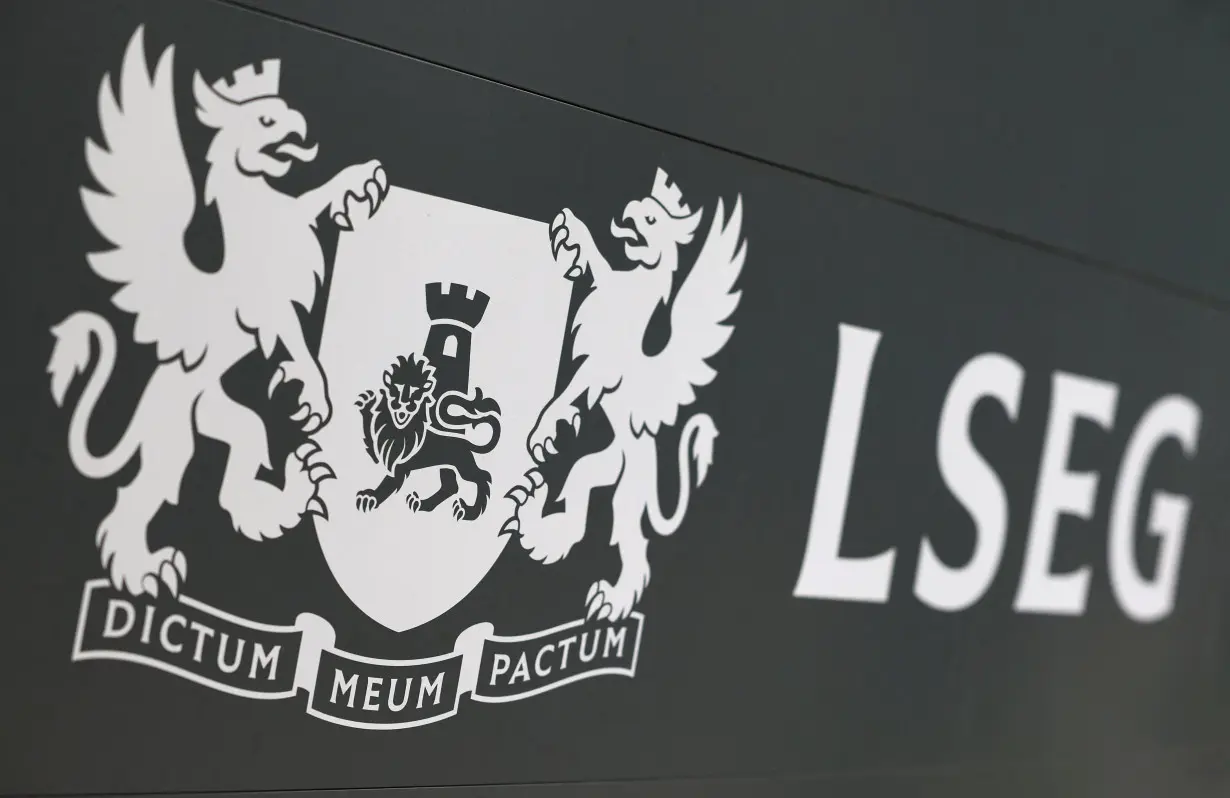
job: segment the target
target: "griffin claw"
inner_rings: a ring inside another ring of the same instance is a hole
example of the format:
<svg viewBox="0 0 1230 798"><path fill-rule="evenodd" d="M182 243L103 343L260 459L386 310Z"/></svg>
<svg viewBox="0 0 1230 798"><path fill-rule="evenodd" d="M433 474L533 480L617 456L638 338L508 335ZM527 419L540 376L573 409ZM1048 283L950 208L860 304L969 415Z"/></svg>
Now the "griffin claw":
<svg viewBox="0 0 1230 798"><path fill-rule="evenodd" d="M519 533L519 519L515 516L505 522L501 528L499 535L510 535L515 533Z"/></svg>
<svg viewBox="0 0 1230 798"><path fill-rule="evenodd" d="M159 569L159 578L168 588L173 597L178 597L179 591L179 576L171 562L164 562Z"/></svg>
<svg viewBox="0 0 1230 798"><path fill-rule="evenodd" d="M553 439L549 438L544 442L544 449L548 455L554 456L559 453L554 443Z"/></svg>
<svg viewBox="0 0 1230 798"><path fill-rule="evenodd" d="M545 479L540 470L535 468L528 471L525 475L529 480L535 489L541 488L545 483Z"/></svg>
<svg viewBox="0 0 1230 798"><path fill-rule="evenodd" d="M307 514L313 514L318 516L325 520L329 519L328 511L321 499L317 496L313 496L308 502L306 510Z"/></svg>
<svg viewBox="0 0 1230 798"><path fill-rule="evenodd" d="M338 228L344 231L351 231L353 228L347 216L341 212L337 212L332 216L333 221Z"/></svg>
<svg viewBox="0 0 1230 798"><path fill-rule="evenodd" d="M328 465L323 463L309 468L309 477L314 483L318 484L326 479L335 479L336 475Z"/></svg>
<svg viewBox="0 0 1230 798"><path fill-rule="evenodd" d="M610 616L613 609L611 605L607 603L605 594L596 584L590 588L590 597L587 601L587 620L602 620Z"/></svg>
<svg viewBox="0 0 1230 798"><path fill-rule="evenodd" d="M158 582L152 574L146 574L142 579L142 586L143 590L154 598L157 598L159 593Z"/></svg>
<svg viewBox="0 0 1230 798"><path fill-rule="evenodd" d="M290 419L294 421L302 421L308 417L310 413L310 408L306 405L301 404L297 410L292 414L290 415Z"/></svg>
<svg viewBox="0 0 1230 798"><path fill-rule="evenodd" d="M506 497L510 499L519 507L523 505L528 501L530 494L523 486L518 485L508 491Z"/></svg>
<svg viewBox="0 0 1230 798"><path fill-rule="evenodd" d="M312 413L304 424L303 427L304 432L311 434L320 428L323 423L322 417L318 414Z"/></svg>
<svg viewBox="0 0 1230 798"><path fill-rule="evenodd" d="M382 202L384 195L379 184L374 177L365 183L365 192L371 203L371 213L374 214Z"/></svg>
<svg viewBox="0 0 1230 798"><path fill-rule="evenodd" d="M308 440L297 448L295 452L297 458L301 461L306 461L309 456L321 450L319 444L312 440Z"/></svg>

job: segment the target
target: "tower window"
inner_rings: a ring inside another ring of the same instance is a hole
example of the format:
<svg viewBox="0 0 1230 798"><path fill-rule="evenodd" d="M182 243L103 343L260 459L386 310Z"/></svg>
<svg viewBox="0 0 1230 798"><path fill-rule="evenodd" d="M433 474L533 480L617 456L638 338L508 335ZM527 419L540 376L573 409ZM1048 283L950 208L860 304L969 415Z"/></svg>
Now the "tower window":
<svg viewBox="0 0 1230 798"><path fill-rule="evenodd" d="M442 352L445 357L454 358L457 356L458 343L457 336L450 333L443 343Z"/></svg>

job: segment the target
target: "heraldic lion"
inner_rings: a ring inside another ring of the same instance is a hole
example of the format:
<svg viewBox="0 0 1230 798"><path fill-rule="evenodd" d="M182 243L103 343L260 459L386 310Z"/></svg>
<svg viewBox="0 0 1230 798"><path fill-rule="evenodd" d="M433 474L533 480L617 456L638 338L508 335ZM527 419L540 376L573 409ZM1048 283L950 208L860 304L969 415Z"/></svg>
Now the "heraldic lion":
<svg viewBox="0 0 1230 798"><path fill-rule="evenodd" d="M210 86L196 72L193 83L197 120L214 131L206 156L209 167L202 191L205 203L217 205L226 255L218 272L204 272L190 260L183 234L196 213L197 192L180 137L173 83L173 47L164 50L151 76L139 27L127 46L116 92L105 75L98 95L102 145L86 140L86 159L100 191L84 186L80 194L88 217L113 248L87 255L94 273L121 286L113 296L114 307L133 315L135 343L153 345L158 361L126 430L109 453L94 455L87 443L90 419L117 361L117 339L109 322L93 312L76 312L52 329L56 341L48 369L54 400L62 405L75 378L89 372L69 425L69 453L77 470L93 479L110 477L139 455L141 466L130 483L118 489L115 504L97 529L96 544L114 587L136 594L158 594L160 584L176 596L187 574L184 554L173 546L150 551L147 528L162 504L177 504L183 474L194 455L196 432L230 447L218 499L240 534L255 540L279 537L307 513L326 514L315 485L332 474L309 439L281 464L282 488L257 478L259 469L270 466L266 429L257 413L231 399L221 387L222 374L259 347L267 359L280 341L289 356L276 370L269 392L282 382L298 382L301 406L291 417L310 435L332 415L324 376L304 337L295 307L312 308L324 273L324 258L312 227L324 212L343 231L375 214L389 187L378 161L347 168L323 186L293 198L266 182L286 175L296 161L312 161L317 147L306 145L306 119L278 96L279 61L245 67ZM98 342L98 356L91 360L91 340Z"/></svg>
<svg viewBox="0 0 1230 798"><path fill-rule="evenodd" d="M741 297L735 286L747 253L746 241L741 237L742 199L738 198L728 220L719 201L706 241L670 306L671 337L662 352L651 357L643 352L642 341L654 310L670 300L682 246L691 243L703 215L683 204L679 188L659 168L651 195L625 206L622 225L613 219L610 234L623 241L629 264L616 270L601 256L587 227L569 209L561 212L550 227L553 253L570 281L590 273L594 287L580 305L573 324L575 355L582 360L568 385L547 404L526 443L532 457L539 464L557 453L557 435L580 428L586 413L600 407L614 429L614 440L606 449L580 458L571 468L560 492L565 510L544 516L545 482L537 469L508 494L519 510L503 529L516 533L533 558L548 563L563 559L584 533L591 489L614 485L612 544L617 547L622 567L616 582L597 580L586 596L588 617L617 620L628 616L649 582L648 544L642 525L646 517L656 534L673 535L684 517L692 490L704 480L712 460L717 428L708 414L692 414L681 431L678 453L680 495L674 512L666 516L659 503L657 433L675 424L680 410L694 402L697 388L711 383L717 372L706 363L725 346L734 328L727 323Z"/></svg>
<svg viewBox="0 0 1230 798"><path fill-rule="evenodd" d="M491 474L477 465L474 457L492 451L498 443L501 429L499 404L475 387L473 398L456 391L445 391L437 400L435 370L426 356L398 357L384 373L382 389L364 392L356 403L361 413L365 448L374 462L383 466L387 475L376 488L358 491L355 505L361 512L373 511L398 490L413 471L439 466L441 487L425 499L412 491L405 498L411 512L429 512L459 493L458 479L475 484L476 495L472 504L455 497L450 508L455 519L470 521L482 516L490 496ZM484 427L489 430L485 443L472 443L466 433Z"/></svg>

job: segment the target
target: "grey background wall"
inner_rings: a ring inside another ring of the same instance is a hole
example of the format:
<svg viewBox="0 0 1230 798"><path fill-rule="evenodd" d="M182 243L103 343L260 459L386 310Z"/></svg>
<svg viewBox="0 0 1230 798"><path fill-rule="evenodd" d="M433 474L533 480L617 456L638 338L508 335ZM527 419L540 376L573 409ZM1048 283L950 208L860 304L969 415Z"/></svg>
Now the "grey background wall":
<svg viewBox="0 0 1230 798"><path fill-rule="evenodd" d="M569 707L558 710L559 749L580 751L557 768L534 770L531 735L493 727L469 766L449 759L479 737L447 732L424 768L448 775L449 788L370 786L396 783L397 743L314 731L296 741L300 714L243 709L241 730L209 745L210 725L235 717L197 693L121 679L146 723L165 706L197 711L195 732L180 717L163 719L161 760L119 768L100 752L137 732L61 734L62 750L23 748L74 722L69 703L35 716L46 695L94 701L86 676L5 697L26 712L0 734L0 794L95 794L285 796L779 796L1072 796L1209 798L1230 794L1230 633L1227 628L1225 489L1230 436L1217 416L1230 399L1221 353L1230 333L1230 6L1199 0L1070 0L1066 2L766 2L629 0L618 3L474 0L201 0L183 5L182 38L233 35L236 52L257 53L279 25L336 39L336 46L286 35L288 51L416 61L413 75L447 108L449 92L472 82L501 84L466 90L508 118L546 120L642 155L669 151L696 174L728 169L777 212L764 251L806 256L811 225L867 274L819 301L813 334L825 347L805 396L823 409L833 360L827 335L850 307L870 321L909 320L889 336L917 335L897 365L926 364L889 397L917 390L938 407L945 379L960 363L967 330L1029 356L1035 414L1025 421L1037 439L1052 353L1064 351L1073 367L1122 373L1136 413L1160 386L1200 395L1215 439L1197 480L1205 508L1178 618L1160 630L1130 627L1103 602L1087 626L1028 628L998 605L962 626L895 604L891 626L873 614L826 618L824 623L861 645L851 671L876 673L862 687L886 697L875 713L899 751L931 753L957 740L967 747L919 766L876 766L873 746L858 744L850 717L816 712L824 743L801 708L740 707L764 725L746 727L743 748L717 736L675 740L693 775L672 777L628 721L611 747L634 752L625 760L571 738ZM70 90L90 101L101 65L112 69L133 18L168 22L177 12L138 2L115 3L115 31L68 4L33 1L4 7L1 62L24 154L12 164L7 217L24 263L42 257L38 239L80 235L82 222L52 223L74 211L81 120L54 98ZM778 596L793 578L811 484L772 520L793 535L743 586L768 608L739 629L771 637L809 631L813 607ZM27 649L65 653L61 625L32 623L20 600L63 580L66 606L77 601L77 572L44 576L34 564L61 544L44 538L14 542L4 621ZM938 717L948 696L961 694L1003 695L1026 682L1057 704L1019 709L1021 724L963 703L931 738L926 722L909 722L911 695ZM13 335L43 335L42 302L58 280L34 269L5 277ZM690 710L685 646L660 631L659 682L637 701ZM827 288L809 274L794 287L764 280L746 342L773 333L774 309ZM33 500L68 469L50 456L36 468L9 470L14 517L39 520ZM729 434L735 445L815 463L822 417L795 439L757 439L753 421ZM880 442L882 484L901 484L911 455L897 455L900 439L932 444L932 417ZM783 649L813 657L764 667L786 680L824 673L834 638L816 637ZM972 287L950 330L926 311L929 276ZM681 588L656 616L717 633L724 627ZM513 188L527 177L507 158L509 179L466 191L513 205L538 203ZM1036 464L1009 433L991 430L996 451L1013 455L1012 479L1028 488ZM725 483L743 503L726 515L755 521L753 476L726 471ZM727 536L693 567L721 571L747 553ZM421 175L426 186L453 188L461 159L444 155ZM43 452L30 429L53 421L37 415L11 435L9 452ZM491 773L569 773L534 784L491 786ZM898 296L880 301L864 283L891 284L894 269L908 269ZM947 631L965 659L928 656L928 645ZM731 776L745 764L789 760L792 768ZM42 380L43 351L13 368ZM568 164L602 161L575 141ZM979 721L1005 731L1002 739L975 739ZM57 770L61 761L90 763L79 779ZM537 141L525 163L548 162L550 148ZM21 678L67 666L30 661ZM77 524L75 503L56 499L54 509ZM110 715L106 696L90 707L92 720ZM93 576L92 549L71 555ZM463 73L445 79L418 61ZM561 165L549 180L569 185ZM896 413L886 398L880 420Z"/></svg>
<svg viewBox="0 0 1230 798"><path fill-rule="evenodd" d="M924 5L877 0L758 3L694 0L669 3L441 2L416 3L412 14L398 0L371 0L347 6L325 0L242 0L246 5L548 96L664 130L1017 236L1221 301L1230 300L1225 258L1230 249L1230 159L1223 154L1230 137L1230 7L1212 0L1098 0L990 3L962 0Z"/></svg>

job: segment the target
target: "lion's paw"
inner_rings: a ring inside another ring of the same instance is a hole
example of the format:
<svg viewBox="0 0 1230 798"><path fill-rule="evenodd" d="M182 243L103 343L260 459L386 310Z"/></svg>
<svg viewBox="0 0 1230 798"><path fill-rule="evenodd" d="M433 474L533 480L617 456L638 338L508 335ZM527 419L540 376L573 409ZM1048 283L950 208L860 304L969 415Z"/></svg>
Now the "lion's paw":
<svg viewBox="0 0 1230 798"><path fill-rule="evenodd" d="M644 580L629 578L626 573L613 586L605 580L600 580L591 586L587 595L587 619L598 620L620 621L627 617L635 607L648 580L647 573Z"/></svg>
<svg viewBox="0 0 1230 798"><path fill-rule="evenodd" d="M468 504L460 498L456 498L451 502L452 513L455 520L462 521L473 521L480 517L483 513L477 504Z"/></svg>
<svg viewBox="0 0 1230 798"><path fill-rule="evenodd" d="M416 491L412 491L406 496L405 500L408 508L412 513L416 513L421 509L422 501L420 496Z"/></svg>
<svg viewBox="0 0 1230 798"><path fill-rule="evenodd" d="M182 584L186 581L187 569L186 557L182 552L172 547L165 547L155 552L126 552L122 549L112 552L109 563L105 562L112 585L118 590L122 590L134 595L148 595L157 598L164 587L171 597L178 597Z"/></svg>
<svg viewBox="0 0 1230 798"><path fill-rule="evenodd" d="M361 512L367 513L375 509L379 503L373 490L364 489L356 492L356 508Z"/></svg>

